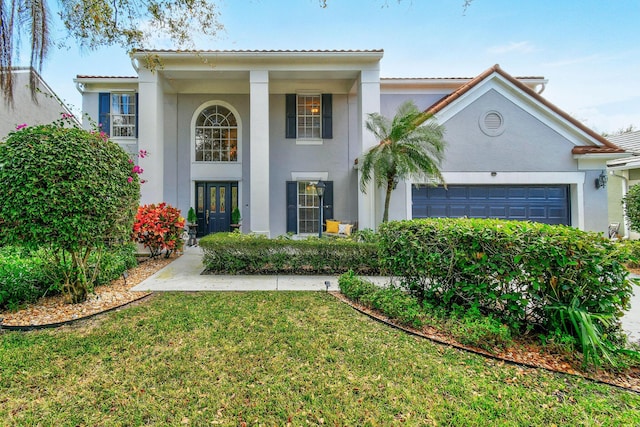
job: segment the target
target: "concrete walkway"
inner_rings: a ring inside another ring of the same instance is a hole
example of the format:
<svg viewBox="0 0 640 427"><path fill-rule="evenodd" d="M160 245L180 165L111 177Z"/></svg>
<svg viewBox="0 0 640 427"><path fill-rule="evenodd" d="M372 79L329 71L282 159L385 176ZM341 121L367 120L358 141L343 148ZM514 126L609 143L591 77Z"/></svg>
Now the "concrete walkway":
<svg viewBox="0 0 640 427"><path fill-rule="evenodd" d="M202 251L200 247L186 247L183 255L139 284L132 288L133 291L282 291L338 291L338 276L248 275L202 275L201 273L204 269L202 262ZM387 283L390 279L381 277L368 277L371 281L381 284Z"/></svg>
<svg viewBox="0 0 640 427"><path fill-rule="evenodd" d="M338 276L244 275L201 275L204 268L202 261L202 251L200 247L186 247L183 255L136 286L131 290L138 291L271 291L338 291ZM622 322L623 330L627 333L630 341L640 342L640 286L634 286L634 295L631 301L631 309L623 315ZM369 277L368 279L381 285L388 283L391 279L384 277Z"/></svg>

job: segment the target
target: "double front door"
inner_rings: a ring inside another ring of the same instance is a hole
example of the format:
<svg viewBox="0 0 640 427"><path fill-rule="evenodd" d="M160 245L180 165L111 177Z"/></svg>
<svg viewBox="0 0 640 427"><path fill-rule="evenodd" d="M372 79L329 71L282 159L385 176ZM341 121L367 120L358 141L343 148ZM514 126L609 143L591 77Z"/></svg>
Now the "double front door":
<svg viewBox="0 0 640 427"><path fill-rule="evenodd" d="M238 205L238 182L196 182L196 212L198 220L198 231L197 236L201 237L214 232L226 232L231 231L231 214Z"/></svg>

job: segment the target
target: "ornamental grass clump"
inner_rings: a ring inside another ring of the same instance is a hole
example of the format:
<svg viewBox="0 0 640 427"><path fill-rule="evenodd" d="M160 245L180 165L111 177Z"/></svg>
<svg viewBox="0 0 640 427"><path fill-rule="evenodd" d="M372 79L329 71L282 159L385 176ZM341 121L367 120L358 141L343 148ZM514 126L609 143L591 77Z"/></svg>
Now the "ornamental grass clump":
<svg viewBox="0 0 640 427"><path fill-rule="evenodd" d="M133 172L128 154L103 133L81 129L65 116L52 124L33 126L21 126L0 144L0 243L50 251L63 276L62 291L67 295L70 302L77 303L85 300L99 272L100 254L110 245L128 240L140 194L139 174ZM92 254L97 256L90 267L89 260Z"/></svg>

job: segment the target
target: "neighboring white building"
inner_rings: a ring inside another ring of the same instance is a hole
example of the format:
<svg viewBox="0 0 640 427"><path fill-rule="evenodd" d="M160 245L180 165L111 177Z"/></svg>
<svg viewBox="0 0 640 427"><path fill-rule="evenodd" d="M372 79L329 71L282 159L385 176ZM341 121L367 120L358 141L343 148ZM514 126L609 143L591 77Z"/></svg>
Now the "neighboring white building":
<svg viewBox="0 0 640 427"><path fill-rule="evenodd" d="M607 165L609 172L609 214L610 222L620 224L618 235L634 239L640 238L640 234L631 231L630 226L624 214L624 207L622 203L622 198L626 195L629 188L634 185L640 184L640 131L636 131L608 137L608 140L612 143L626 151L627 155L621 158L608 161Z"/></svg>
<svg viewBox="0 0 640 427"><path fill-rule="evenodd" d="M0 103L0 140L6 137L10 131L14 131L16 127L22 124L32 125L47 124L61 118L62 114L71 115L70 111L34 69L16 67L12 69L14 84L13 104L9 103L3 94ZM30 78L32 74L35 80L36 91L33 98L31 92L31 85Z"/></svg>
<svg viewBox="0 0 640 427"><path fill-rule="evenodd" d="M133 153L144 149L150 154L138 161L144 172L142 203L167 202L185 211L195 206L203 233L229 230L231 209L240 207L244 230L274 236L289 232L307 234L317 233L318 200L312 187L319 179L327 183L323 217L358 223L359 228L375 228L382 217L383 192L372 189L365 194L359 191L356 159L377 142L364 126L369 113L378 112L390 117L404 100L413 99L420 108L431 111L446 130L447 147L442 168L449 190L420 183L399 183L392 197L391 219L437 216L493 217L568 224L582 229L606 232L608 224L607 193L593 183L606 168L606 161L621 157L624 152L544 99L540 94L547 82L543 77L513 77L495 65L475 78L379 78L383 50L349 51L137 51L132 58L136 77L78 76L75 80L83 96L83 112L102 124L112 138Z"/></svg>

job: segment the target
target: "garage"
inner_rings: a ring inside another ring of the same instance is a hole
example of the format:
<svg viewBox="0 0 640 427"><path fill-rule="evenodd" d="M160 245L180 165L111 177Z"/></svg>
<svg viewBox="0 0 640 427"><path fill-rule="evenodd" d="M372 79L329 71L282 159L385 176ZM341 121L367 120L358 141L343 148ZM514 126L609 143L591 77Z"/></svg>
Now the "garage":
<svg viewBox="0 0 640 427"><path fill-rule="evenodd" d="M443 186L434 187L414 185L412 191L412 210L413 218L450 217L491 218L517 220L526 220L550 224L559 224L570 225L569 185L448 185L446 190Z"/></svg>

